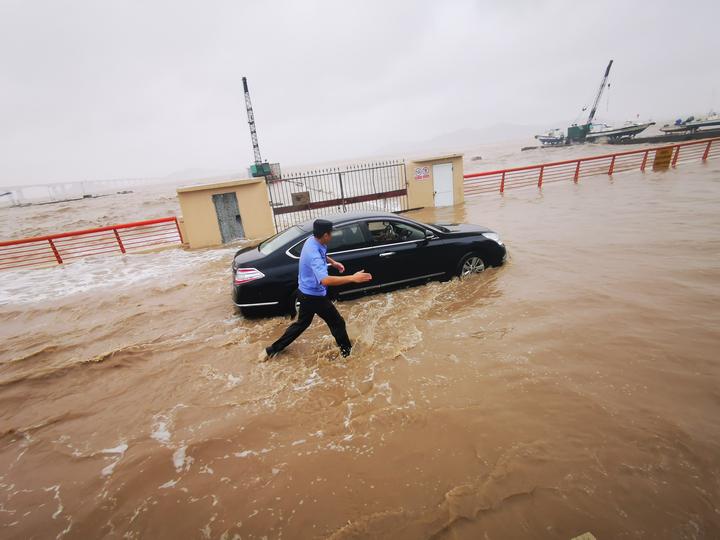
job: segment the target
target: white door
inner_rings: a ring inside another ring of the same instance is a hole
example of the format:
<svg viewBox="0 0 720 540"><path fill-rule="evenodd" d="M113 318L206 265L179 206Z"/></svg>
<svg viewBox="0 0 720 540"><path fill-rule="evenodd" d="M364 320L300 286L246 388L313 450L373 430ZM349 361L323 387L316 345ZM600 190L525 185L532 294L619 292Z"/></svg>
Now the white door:
<svg viewBox="0 0 720 540"><path fill-rule="evenodd" d="M454 204L453 185L453 167L451 163L433 165L434 200L435 206L450 206Z"/></svg>

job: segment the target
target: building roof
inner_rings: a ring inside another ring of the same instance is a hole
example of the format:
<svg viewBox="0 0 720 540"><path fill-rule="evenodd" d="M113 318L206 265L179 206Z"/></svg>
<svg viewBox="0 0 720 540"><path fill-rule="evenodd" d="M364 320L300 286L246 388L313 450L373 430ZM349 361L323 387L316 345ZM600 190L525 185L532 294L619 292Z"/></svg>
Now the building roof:
<svg viewBox="0 0 720 540"><path fill-rule="evenodd" d="M265 178L251 178L247 179L240 179L224 181L213 183L200 184L187 186L178 187L176 191L180 193L218 189L235 187L237 186L265 182Z"/></svg>

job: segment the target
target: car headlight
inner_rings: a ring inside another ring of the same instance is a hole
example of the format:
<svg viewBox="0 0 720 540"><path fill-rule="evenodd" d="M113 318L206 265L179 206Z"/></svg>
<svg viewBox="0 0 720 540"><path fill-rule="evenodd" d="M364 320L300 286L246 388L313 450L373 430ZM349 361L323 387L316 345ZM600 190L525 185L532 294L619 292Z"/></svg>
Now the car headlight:
<svg viewBox="0 0 720 540"><path fill-rule="evenodd" d="M504 245L500 238L499 234L492 232L484 232L486 233L481 233L482 235L483 236L489 239L494 241L500 245Z"/></svg>

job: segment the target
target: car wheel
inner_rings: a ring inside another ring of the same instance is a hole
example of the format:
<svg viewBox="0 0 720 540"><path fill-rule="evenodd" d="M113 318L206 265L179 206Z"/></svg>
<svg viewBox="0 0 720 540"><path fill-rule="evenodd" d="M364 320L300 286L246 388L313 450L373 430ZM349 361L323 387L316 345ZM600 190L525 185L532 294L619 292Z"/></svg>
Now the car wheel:
<svg viewBox="0 0 720 540"><path fill-rule="evenodd" d="M460 261L458 265L457 275L462 279L473 274L481 273L485 268L485 264L481 257L474 253L471 253L464 256Z"/></svg>

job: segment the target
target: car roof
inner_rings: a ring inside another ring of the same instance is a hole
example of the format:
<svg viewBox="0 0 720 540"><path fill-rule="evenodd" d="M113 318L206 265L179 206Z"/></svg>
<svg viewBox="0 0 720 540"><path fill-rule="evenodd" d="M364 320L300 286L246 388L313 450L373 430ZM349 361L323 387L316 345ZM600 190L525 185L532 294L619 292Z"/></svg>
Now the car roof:
<svg viewBox="0 0 720 540"><path fill-rule="evenodd" d="M361 212L334 213L316 216L297 225L304 231L312 231L313 222L317 219L325 219L332 222L335 225L340 225L344 223L365 219L382 218L391 218L396 219L399 217L397 214L389 212L373 211L365 211Z"/></svg>

